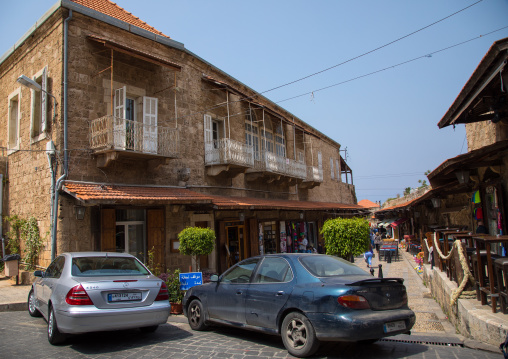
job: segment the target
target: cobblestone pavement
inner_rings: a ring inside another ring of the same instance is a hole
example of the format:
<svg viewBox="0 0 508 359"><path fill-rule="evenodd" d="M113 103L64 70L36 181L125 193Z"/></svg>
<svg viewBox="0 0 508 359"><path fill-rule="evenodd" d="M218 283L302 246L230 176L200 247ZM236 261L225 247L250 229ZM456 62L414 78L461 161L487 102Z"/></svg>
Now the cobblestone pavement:
<svg viewBox="0 0 508 359"><path fill-rule="evenodd" d="M439 305L433 298L430 291L424 284L420 276L414 268L416 265L411 254L400 250L398 258L390 263L380 258L378 254L374 257L372 264L375 269L374 275L378 276L378 265L381 264L384 277L396 277L403 278L407 290L409 307L416 313L416 323L412 330L413 334L425 333L428 334L446 334L446 337L455 336L456 332L454 327L449 321ZM362 256L355 259L355 264L363 269L368 270L367 266Z"/></svg>

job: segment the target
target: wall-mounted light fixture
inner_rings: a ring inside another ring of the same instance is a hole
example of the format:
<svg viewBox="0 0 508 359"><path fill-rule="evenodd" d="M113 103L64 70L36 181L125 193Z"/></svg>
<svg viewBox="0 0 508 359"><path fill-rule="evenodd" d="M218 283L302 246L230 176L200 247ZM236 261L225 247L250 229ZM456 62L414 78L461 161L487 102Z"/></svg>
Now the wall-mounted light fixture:
<svg viewBox="0 0 508 359"><path fill-rule="evenodd" d="M86 207L82 206L74 206L74 210L75 216L77 220L83 220L85 215L86 209Z"/></svg>
<svg viewBox="0 0 508 359"><path fill-rule="evenodd" d="M241 221L245 221L245 214L244 212L240 212L239 215L239 220Z"/></svg>
<svg viewBox="0 0 508 359"><path fill-rule="evenodd" d="M304 213L302 212L299 213L299 218L302 219L304 218Z"/></svg>
<svg viewBox="0 0 508 359"><path fill-rule="evenodd" d="M458 170L454 172L456 176L459 183L460 184L467 184L469 181L469 170Z"/></svg>
<svg viewBox="0 0 508 359"><path fill-rule="evenodd" d="M431 201L434 208L440 208L441 204L441 199L437 197L433 197L435 198L431 198Z"/></svg>
<svg viewBox="0 0 508 359"><path fill-rule="evenodd" d="M55 119L56 113L57 101L54 95L53 95L45 90L36 82L28 77L24 75L21 75L17 80L18 83L35 91L40 91L44 92L53 98L54 102L53 115L53 122L52 120L53 124Z"/></svg>

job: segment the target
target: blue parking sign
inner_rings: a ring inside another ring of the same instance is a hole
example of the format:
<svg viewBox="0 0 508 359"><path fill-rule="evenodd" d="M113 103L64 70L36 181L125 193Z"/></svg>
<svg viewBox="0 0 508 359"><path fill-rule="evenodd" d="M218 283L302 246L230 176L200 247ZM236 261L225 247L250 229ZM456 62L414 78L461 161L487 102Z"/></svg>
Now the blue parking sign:
<svg viewBox="0 0 508 359"><path fill-rule="evenodd" d="M180 283L180 289L183 290L187 290L194 286L200 285L203 283L202 278L202 273L200 272L191 272L189 273L180 273L179 277Z"/></svg>

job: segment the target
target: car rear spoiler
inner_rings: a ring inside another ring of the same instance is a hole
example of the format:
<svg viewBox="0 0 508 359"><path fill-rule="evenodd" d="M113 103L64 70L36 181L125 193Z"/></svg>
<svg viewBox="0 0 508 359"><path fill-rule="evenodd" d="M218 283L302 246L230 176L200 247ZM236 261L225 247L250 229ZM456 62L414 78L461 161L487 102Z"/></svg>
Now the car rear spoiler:
<svg viewBox="0 0 508 359"><path fill-rule="evenodd" d="M382 283L393 282L397 282L401 284L403 284L404 280L403 278L369 278L371 279L366 279L346 284L346 285L351 286L359 286L367 284Z"/></svg>

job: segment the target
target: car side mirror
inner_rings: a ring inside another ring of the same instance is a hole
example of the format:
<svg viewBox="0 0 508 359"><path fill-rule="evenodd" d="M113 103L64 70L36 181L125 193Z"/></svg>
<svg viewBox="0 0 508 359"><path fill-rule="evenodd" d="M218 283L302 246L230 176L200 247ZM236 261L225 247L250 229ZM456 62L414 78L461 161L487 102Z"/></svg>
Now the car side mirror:
<svg viewBox="0 0 508 359"><path fill-rule="evenodd" d="M35 272L34 270L34 276L37 277L41 277L41 279L44 275L44 272L40 270L36 270Z"/></svg>
<svg viewBox="0 0 508 359"><path fill-rule="evenodd" d="M215 275L211 275L210 280L210 282L218 282L219 280L219 279L218 275L214 274Z"/></svg>

